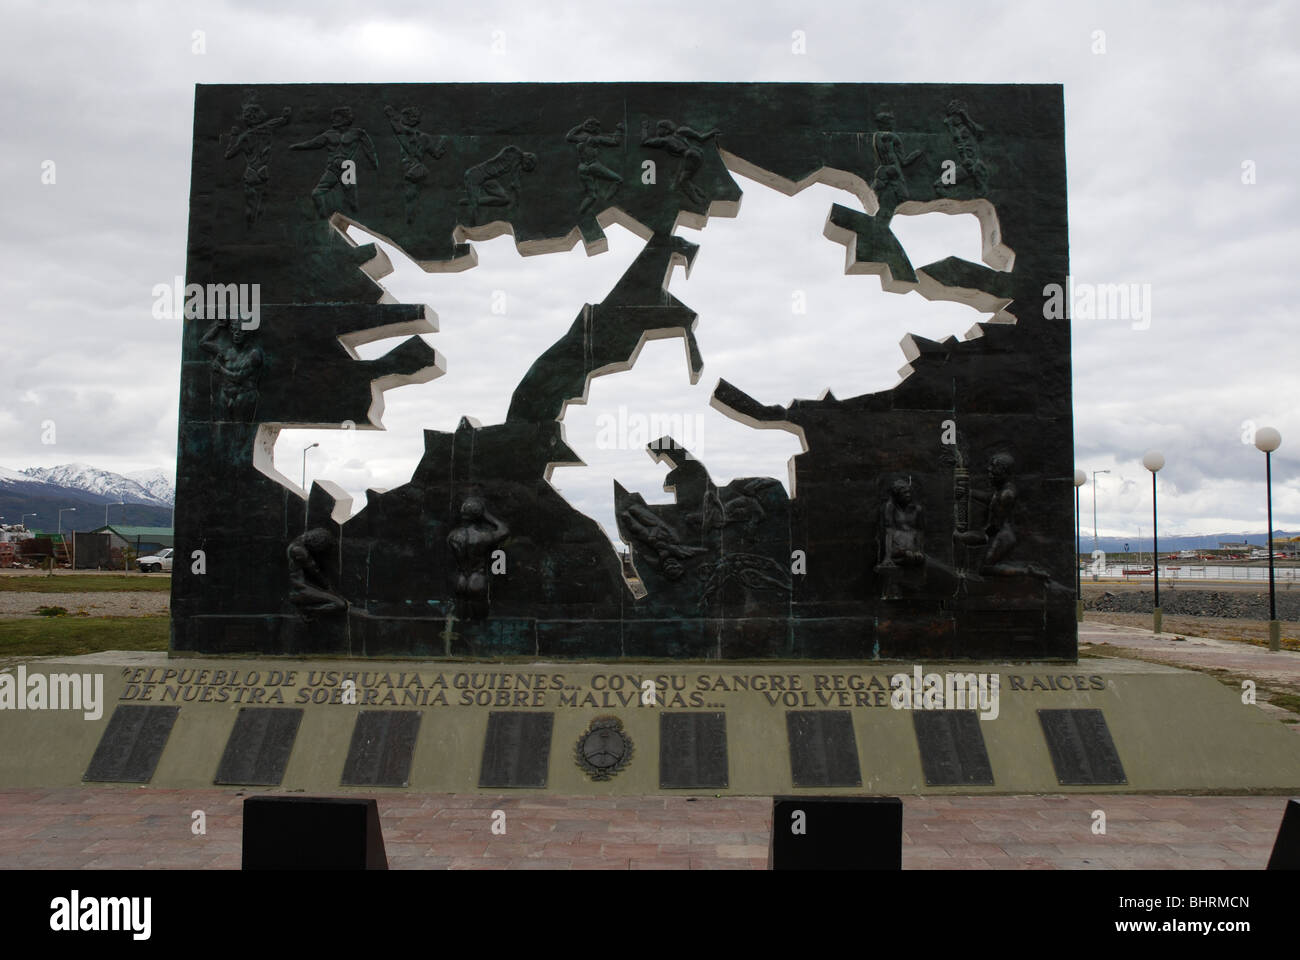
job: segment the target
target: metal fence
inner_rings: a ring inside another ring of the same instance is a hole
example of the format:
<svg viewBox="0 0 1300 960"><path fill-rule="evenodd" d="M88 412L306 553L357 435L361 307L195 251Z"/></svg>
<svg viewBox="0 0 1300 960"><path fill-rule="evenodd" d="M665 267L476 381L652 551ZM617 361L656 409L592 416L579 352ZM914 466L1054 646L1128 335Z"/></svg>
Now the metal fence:
<svg viewBox="0 0 1300 960"><path fill-rule="evenodd" d="M1162 583L1170 580L1259 582L1262 586L1268 584L1268 566L1194 565L1160 563L1160 575ZM1090 564L1082 567L1084 579L1097 580L1101 579L1134 582L1151 582L1152 574L1149 567L1136 564L1107 564L1103 570L1094 571ZM1287 588L1300 581L1300 569L1290 567L1275 569L1275 581L1278 586Z"/></svg>

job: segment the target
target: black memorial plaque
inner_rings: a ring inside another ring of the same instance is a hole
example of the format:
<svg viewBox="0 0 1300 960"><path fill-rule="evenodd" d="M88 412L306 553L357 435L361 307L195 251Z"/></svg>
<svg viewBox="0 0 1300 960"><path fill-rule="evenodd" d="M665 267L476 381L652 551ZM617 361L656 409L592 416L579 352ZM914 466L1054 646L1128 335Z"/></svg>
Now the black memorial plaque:
<svg viewBox="0 0 1300 960"><path fill-rule="evenodd" d="M304 710L296 709L246 707L240 709L213 782L219 785L253 785L280 786L300 725Z"/></svg>
<svg viewBox="0 0 1300 960"><path fill-rule="evenodd" d="M901 870L903 831L902 801L897 797L804 797L773 797L773 826L769 848L769 868L773 870Z"/></svg>
<svg viewBox="0 0 1300 960"><path fill-rule="evenodd" d="M862 785L856 741L850 711L788 711L786 717L793 786L798 787L850 787Z"/></svg>
<svg viewBox="0 0 1300 960"><path fill-rule="evenodd" d="M913 711L914 726L926 782L930 786L977 785L991 785L995 783L977 713L972 710Z"/></svg>
<svg viewBox="0 0 1300 960"><path fill-rule="evenodd" d="M375 798L247 797L243 807L242 850L242 870L308 870L387 869L387 857Z"/></svg>
<svg viewBox="0 0 1300 960"><path fill-rule="evenodd" d="M179 712L180 707L133 705L119 705L115 710L84 775L82 780L97 782L129 782L148 783L151 779Z"/></svg>
<svg viewBox="0 0 1300 960"><path fill-rule="evenodd" d="M529 712L491 712L489 716L481 764L479 786L486 788L546 788L554 717L553 713Z"/></svg>
<svg viewBox="0 0 1300 960"><path fill-rule="evenodd" d="M1300 870L1300 800L1290 799L1287 804L1279 830L1266 869L1271 870Z"/></svg>
<svg viewBox="0 0 1300 960"><path fill-rule="evenodd" d="M726 788L729 784L725 713L711 713L661 713L660 718L660 754L659 765L661 789L702 788Z"/></svg>
<svg viewBox="0 0 1300 960"><path fill-rule="evenodd" d="M1062 785L1115 785L1128 783L1124 771L1102 711L1098 709L1039 709L1038 714L1058 781Z"/></svg>
<svg viewBox="0 0 1300 960"><path fill-rule="evenodd" d="M407 786L414 747L420 721L420 714L413 711L370 711L361 713L357 718L341 783L346 786Z"/></svg>

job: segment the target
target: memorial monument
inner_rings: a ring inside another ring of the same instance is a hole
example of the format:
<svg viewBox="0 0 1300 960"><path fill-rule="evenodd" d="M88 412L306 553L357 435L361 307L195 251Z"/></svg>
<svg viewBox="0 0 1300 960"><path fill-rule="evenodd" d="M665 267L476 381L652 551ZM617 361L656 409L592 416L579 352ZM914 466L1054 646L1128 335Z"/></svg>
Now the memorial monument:
<svg viewBox="0 0 1300 960"><path fill-rule="evenodd" d="M548 791L560 795L694 792L703 795L1291 791L1300 785L1300 740L1241 695L1210 676L1127 660L1076 660L1069 324L1048 314L1048 290L1068 277L1062 88L1049 85L686 84L199 85L196 95L180 414L170 655L125 652L41 663L62 690L93 663L105 682L96 710L10 714L0 776L13 786L124 782L174 788L226 786L319 793ZM671 267L691 264L698 248L674 231L739 211L737 173L790 195L817 181L846 191L827 211L824 242L845 246L847 283L969 304L987 317L961 339L905 338L900 384L870 395L769 402L753 384L717 381L711 404L751 428L788 430L802 441L786 487L770 476L719 482L678 436L650 442L674 501L656 505L614 484L615 515L630 571L595 521L574 509L548 482L554 466L580 462L564 440L565 405L585 398L592 377L627 371L648 339L680 338L693 382L706 368L694 331L710 321L666 290ZM452 365L418 335L437 332L432 309L393 302L377 282L391 267L374 245L356 246L344 232L351 223L394 244L428 271L472 269L475 243L506 234L529 256L583 246L595 256L616 222L645 240L637 258L598 304L573 303L574 321L513 386L505 422L424 431L424 455L407 484L369 492L360 512L329 482L303 490L273 468L275 438L287 427L381 428L385 389L436 378ZM982 233L982 261L910 262L892 230L897 218L929 211L974 215ZM407 336L373 361L358 358L359 344Z"/></svg>
<svg viewBox="0 0 1300 960"><path fill-rule="evenodd" d="M1071 519L1072 437L1068 322L1044 317L1044 288L1068 275L1062 91L1053 85L691 84L199 85L196 96L176 513L178 555L173 591L173 651L387 657L540 656L550 658L1074 658ZM681 337L693 382L705 371L694 328L708 321L665 289L671 266L691 263L698 248L674 230L737 213L742 198L732 170L790 194L816 181L847 191L828 211L825 237L846 247L846 274L874 274L887 292L964 302L992 316L962 339L905 339L903 380L882 393L762 404L741 383L717 382L712 405L753 428L791 431L804 448L790 463L790 496L775 478L742 478L720 487L678 438L662 437L647 452L667 464L675 503L655 506L615 484L618 535L632 552L633 578L596 522L574 509L548 482L554 465L579 462L563 438L564 405L584 399L590 378L629 369L646 339ZM416 334L436 331L432 309L384 301L385 256L343 234L350 223L393 243L428 271L473 268L473 242L509 233L524 255L584 247L598 255L612 222L635 231L645 248L599 304L574 303L575 321L514 387L505 422L425 432L425 455L406 485L369 493L355 517L345 493L325 482L303 491L272 467L272 446L284 427L382 428L383 390L440 376L449 363ZM974 214L981 225L984 262L911 263L889 227L894 218L930 211ZM356 345L408 332L411 338L377 360L358 360Z"/></svg>

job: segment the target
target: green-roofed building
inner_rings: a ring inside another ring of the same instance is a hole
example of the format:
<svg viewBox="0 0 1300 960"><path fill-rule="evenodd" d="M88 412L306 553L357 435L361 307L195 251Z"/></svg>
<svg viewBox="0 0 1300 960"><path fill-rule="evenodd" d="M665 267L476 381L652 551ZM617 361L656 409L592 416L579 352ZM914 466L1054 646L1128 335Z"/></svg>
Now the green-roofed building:
<svg viewBox="0 0 1300 960"><path fill-rule="evenodd" d="M130 548L139 556L151 554L161 549L174 546L173 527L156 527L112 525L98 527L94 532L111 534L112 549Z"/></svg>

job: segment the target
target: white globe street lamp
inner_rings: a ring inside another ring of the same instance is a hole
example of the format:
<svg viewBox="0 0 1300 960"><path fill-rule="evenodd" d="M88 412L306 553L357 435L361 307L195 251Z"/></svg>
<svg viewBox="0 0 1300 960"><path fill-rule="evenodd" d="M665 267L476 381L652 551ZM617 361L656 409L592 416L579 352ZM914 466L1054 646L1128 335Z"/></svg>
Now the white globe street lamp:
<svg viewBox="0 0 1300 960"><path fill-rule="evenodd" d="M1162 614L1159 598L1159 566L1158 543L1157 497L1156 474L1165 464L1165 458L1158 452L1153 450L1147 452L1142 459L1143 466L1152 473L1153 513L1153 564L1154 586L1153 623L1153 632L1158 635L1162 632Z"/></svg>
<svg viewBox="0 0 1300 960"><path fill-rule="evenodd" d="M1255 436L1255 446L1266 455L1266 487L1268 527L1269 587L1270 604L1269 647L1270 651L1280 651L1280 623L1277 618L1275 600L1275 585L1273 529L1271 506L1271 453L1280 447L1281 439L1280 432L1271 427L1257 429Z"/></svg>

